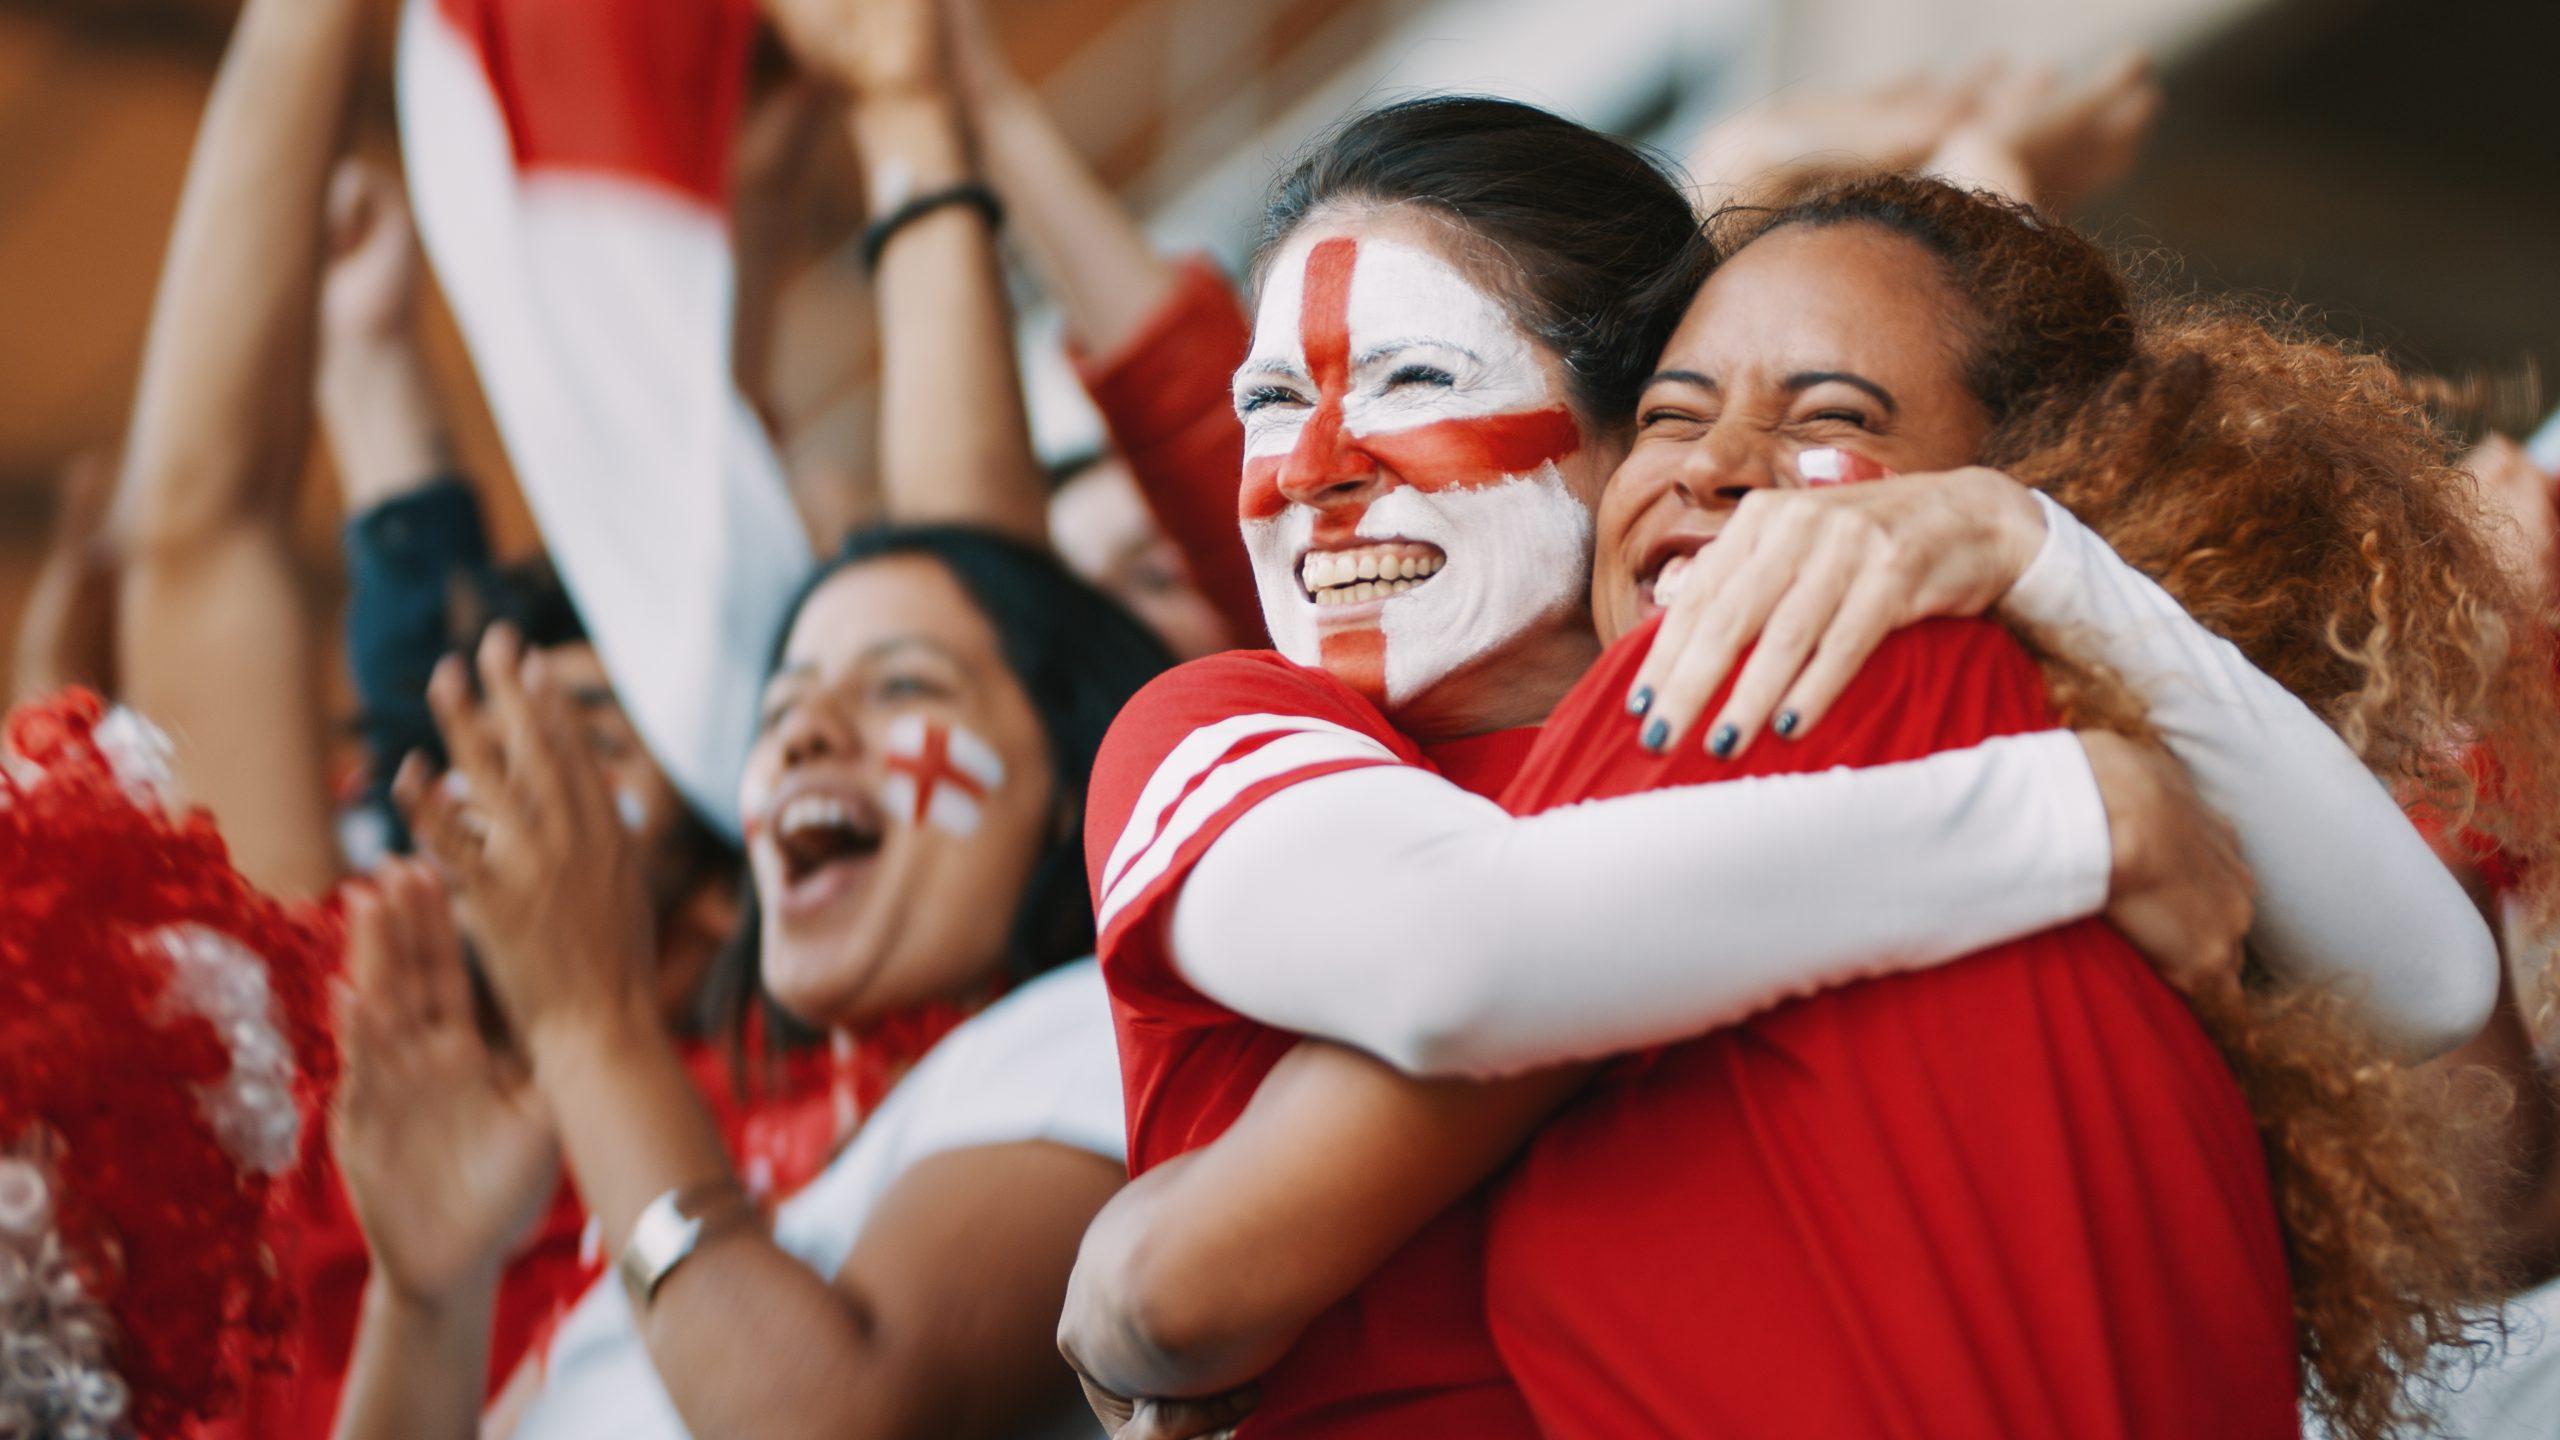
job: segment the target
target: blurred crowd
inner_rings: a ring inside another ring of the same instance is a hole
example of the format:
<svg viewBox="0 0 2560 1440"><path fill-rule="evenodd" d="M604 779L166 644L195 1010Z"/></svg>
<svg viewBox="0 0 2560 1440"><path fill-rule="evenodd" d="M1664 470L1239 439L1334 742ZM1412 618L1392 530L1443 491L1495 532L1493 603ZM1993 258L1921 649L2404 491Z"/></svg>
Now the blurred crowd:
<svg viewBox="0 0 2560 1440"><path fill-rule="evenodd" d="M293 1319L186 1432L241 1437L1353 1436L2560 1435L2560 716L2560 435L2498 410L2515 387L2419 372L2262 300L2174 291L2067 218L2134 170L2163 100L2147 61L1981 67L1747 104L1674 160L1516 101L1420 95L1352 113L1278 170L1249 265L1162 251L1013 71L973 0L246 1L197 136L125 433L70 466L13 652L18 704L85 686L164 730L172 789L211 813L240 875L343 926L334 1093L262 1241ZM131 1434L130 1420L38 1354L1 1245L0 1440ZM1025 409L1016 301L1051 305L1108 445L1044 462ZM423 321L433 285L458 321L514 476L468 473ZM352 155L350 116L370 33L399 24L401 165ZM314 575L294 535L306 475L335 476L343 575ZM78 1187L82 1160L0 1105L0 1242L12 1155ZM501 554L488 517L519 486L543 551Z"/></svg>

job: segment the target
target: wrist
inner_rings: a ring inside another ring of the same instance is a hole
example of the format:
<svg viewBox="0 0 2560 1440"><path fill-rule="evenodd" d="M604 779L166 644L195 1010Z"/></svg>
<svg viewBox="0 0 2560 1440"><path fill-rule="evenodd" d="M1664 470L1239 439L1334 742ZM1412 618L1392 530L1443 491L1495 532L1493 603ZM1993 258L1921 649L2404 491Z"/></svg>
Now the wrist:
<svg viewBox="0 0 2560 1440"><path fill-rule="evenodd" d="M973 179L975 167L971 137L959 108L947 95L893 95L869 96L855 105L851 119L852 136L864 167L871 213L875 216L887 213L917 194Z"/></svg>
<svg viewBox="0 0 2560 1440"><path fill-rule="evenodd" d="M366 1326L389 1325L406 1335L418 1336L439 1331L493 1308L506 1264L504 1256L493 1255L439 1287L422 1287L404 1278L375 1254L362 1297Z"/></svg>
<svg viewBox="0 0 2560 1440"><path fill-rule="evenodd" d="M538 1083L559 1075L600 1075L665 1044L664 1025L645 995L631 994L585 1003L560 1005L528 1022L523 1040Z"/></svg>
<svg viewBox="0 0 2560 1440"><path fill-rule="evenodd" d="M1967 473L1983 492L1975 509L1988 529L1988 541L1999 562L2000 596L2004 597L2027 572L2043 549L2048 533L2043 506L2030 488L1997 470L1981 469Z"/></svg>
<svg viewBox="0 0 2560 1440"><path fill-rule="evenodd" d="M404 343L336 347L317 375L315 393L322 428L338 468L341 488L349 512L361 511L419 487L451 468L451 455L422 357Z"/></svg>

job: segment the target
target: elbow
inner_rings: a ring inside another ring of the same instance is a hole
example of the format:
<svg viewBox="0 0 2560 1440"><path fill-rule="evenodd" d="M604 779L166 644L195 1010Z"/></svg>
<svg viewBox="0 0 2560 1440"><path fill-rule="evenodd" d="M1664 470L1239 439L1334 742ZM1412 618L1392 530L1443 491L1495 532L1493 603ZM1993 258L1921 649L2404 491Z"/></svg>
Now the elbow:
<svg viewBox="0 0 2560 1440"><path fill-rule="evenodd" d="M1092 1233L1073 1273L1058 1332L1059 1349L1076 1368L1124 1394L1168 1394L1198 1383L1195 1377L1216 1373L1227 1356L1249 1345L1258 1333L1246 1306L1224 1281L1238 1273L1231 1264L1222 1264L1170 1223L1127 1237Z"/></svg>
<svg viewBox="0 0 2560 1440"><path fill-rule="evenodd" d="M1405 949L1394 982L1381 986L1374 1015L1378 1026L1365 1047L1379 1059L1406 1075L1421 1079L1496 1079L1537 1068L1555 1057L1514 1053L1503 1041L1513 1031L1517 998L1506 993L1499 981L1505 958L1488 936L1441 936L1431 943Z"/></svg>
<svg viewBox="0 0 2560 1440"><path fill-rule="evenodd" d="M2423 980L2423 989L2396 1010L2386 1041L2411 1061L2432 1060L2472 1041L2489 1022L2501 989L2502 961L2493 936L2477 916L2469 916L2463 929L2449 939L2446 963L2433 969Z"/></svg>

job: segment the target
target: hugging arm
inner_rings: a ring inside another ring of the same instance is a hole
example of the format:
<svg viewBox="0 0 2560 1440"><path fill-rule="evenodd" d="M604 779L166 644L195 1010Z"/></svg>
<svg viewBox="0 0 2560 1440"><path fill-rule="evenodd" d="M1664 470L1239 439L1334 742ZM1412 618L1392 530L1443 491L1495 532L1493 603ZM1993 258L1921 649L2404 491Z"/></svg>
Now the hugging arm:
<svg viewBox="0 0 2560 1440"><path fill-rule="evenodd" d="M1492 1083L1414 1080L1356 1052L1318 1041L1298 1045L1264 1079L1243 1114L1216 1142L1142 1175L1111 1201L1085 1235L1060 1328L1060 1345L1079 1371L1104 1389L1125 1396L1198 1396L1240 1387L1278 1361L1308 1323L1359 1285L1428 1222L1487 1176L1583 1078L1578 1069L1548 1071Z"/></svg>
<svg viewBox="0 0 2560 1440"><path fill-rule="evenodd" d="M2257 882L2258 909L2250 937L2269 969L2287 981L2346 984L2361 992L2375 1038L2405 1055L2431 1057L2466 1041L2486 1022L2498 995L2497 947L2482 917L2384 787L2327 724L2048 497L2037 495L2046 526L2046 542L2002 602L2003 612L2120 675L2149 706L2149 718L2209 804L2230 821Z"/></svg>
<svg viewBox="0 0 2560 1440"><path fill-rule="evenodd" d="M1287 787L1238 820L1202 855L1172 907L1172 947L1184 978L1220 1003L1277 1028L1339 1040L1419 1075L1507 1074L1687 1038L1828 985L1929 965L2098 912L2108 900L2111 862L2109 815L2078 738L2044 731L1899 764L1657 790L1516 818L1427 771L1390 765L1346 771ZM1857 877L1859 905L1832 903L1842 875Z"/></svg>

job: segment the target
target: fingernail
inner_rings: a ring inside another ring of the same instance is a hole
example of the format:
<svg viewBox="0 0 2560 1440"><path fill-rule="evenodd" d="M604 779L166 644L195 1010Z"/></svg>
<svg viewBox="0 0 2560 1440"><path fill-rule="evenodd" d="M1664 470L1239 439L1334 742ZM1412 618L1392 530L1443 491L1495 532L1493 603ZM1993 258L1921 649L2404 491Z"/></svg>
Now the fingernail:
<svg viewBox="0 0 2560 1440"><path fill-rule="evenodd" d="M1649 710L1654 700L1654 691L1650 685L1639 685L1631 692L1627 701L1627 710L1630 715L1641 716Z"/></svg>
<svg viewBox="0 0 2560 1440"><path fill-rule="evenodd" d="M1730 758L1738 744L1740 736L1738 728L1730 723L1720 723L1712 731L1708 740L1708 750L1718 758Z"/></svg>
<svg viewBox="0 0 2560 1440"><path fill-rule="evenodd" d="M1782 738L1792 737L1800 723L1800 715L1790 708L1779 712L1774 719L1772 728L1775 734Z"/></svg>
<svg viewBox="0 0 2560 1440"><path fill-rule="evenodd" d="M1642 733L1640 743L1644 749L1657 753L1664 749L1669 737L1670 727L1667 720L1657 717L1649 723Z"/></svg>

